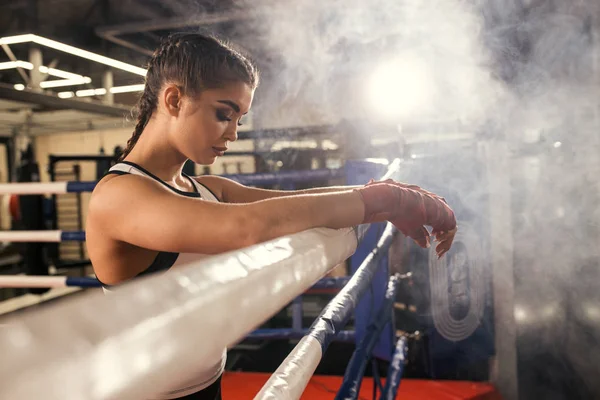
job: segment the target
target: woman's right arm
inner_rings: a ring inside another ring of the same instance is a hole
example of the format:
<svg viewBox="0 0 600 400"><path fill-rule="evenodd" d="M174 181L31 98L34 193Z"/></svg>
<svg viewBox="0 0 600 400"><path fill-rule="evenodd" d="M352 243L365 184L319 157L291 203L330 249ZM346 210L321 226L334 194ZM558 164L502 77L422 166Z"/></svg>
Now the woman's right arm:
<svg viewBox="0 0 600 400"><path fill-rule="evenodd" d="M317 227L339 228L355 226L363 222L364 206L360 194L352 190L326 194L307 194L268 199L247 204L227 204L204 201L177 195L151 181L128 175L110 179L97 187L90 202L88 216L94 227L113 239L148 249L161 251L212 254L238 249L279 237Z"/></svg>

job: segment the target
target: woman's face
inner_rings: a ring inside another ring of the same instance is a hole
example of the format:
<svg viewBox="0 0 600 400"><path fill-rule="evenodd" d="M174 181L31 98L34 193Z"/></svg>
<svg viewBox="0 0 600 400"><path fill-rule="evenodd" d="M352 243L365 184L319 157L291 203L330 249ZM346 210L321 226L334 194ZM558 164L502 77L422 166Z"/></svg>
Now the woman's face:
<svg viewBox="0 0 600 400"><path fill-rule="evenodd" d="M221 88L204 90L198 96L192 97L186 96L182 98L179 112L174 121L175 127L171 131L171 141L182 154L197 164L210 165L227 150L229 143L237 140L237 131L240 120L249 110L252 103L254 91L250 86L242 82L232 82Z"/></svg>

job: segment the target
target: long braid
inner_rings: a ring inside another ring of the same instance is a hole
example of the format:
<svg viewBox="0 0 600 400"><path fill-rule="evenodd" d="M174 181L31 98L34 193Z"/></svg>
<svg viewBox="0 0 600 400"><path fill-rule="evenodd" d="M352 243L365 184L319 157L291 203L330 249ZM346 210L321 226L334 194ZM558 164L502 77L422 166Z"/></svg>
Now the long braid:
<svg viewBox="0 0 600 400"><path fill-rule="evenodd" d="M149 121L156 106L156 102L153 98L153 94L146 89L140 98L137 107L137 122L132 135L128 140L125 148L120 158L120 162L131 152Z"/></svg>
<svg viewBox="0 0 600 400"><path fill-rule="evenodd" d="M136 109L137 119L136 125L131 137L127 141L126 147L118 161L124 160L133 149L138 140L149 121L157 105L157 96L155 92L155 78L153 73L174 47L174 43L169 43L156 49L150 61L148 70L145 81L145 86L144 91L138 101Z"/></svg>

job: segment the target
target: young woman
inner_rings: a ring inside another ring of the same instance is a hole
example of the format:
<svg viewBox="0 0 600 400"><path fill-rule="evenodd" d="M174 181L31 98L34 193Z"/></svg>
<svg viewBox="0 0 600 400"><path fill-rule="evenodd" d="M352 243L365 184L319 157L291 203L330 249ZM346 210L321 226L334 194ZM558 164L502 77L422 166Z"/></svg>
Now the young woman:
<svg viewBox="0 0 600 400"><path fill-rule="evenodd" d="M439 257L450 249L456 227L455 215L442 198L416 187L392 181L370 183L362 187L337 187L289 192L250 188L217 176L190 177L182 173L183 164L189 159L198 164L209 165L226 152L229 144L236 140L239 121L250 109L258 79L256 67L245 57L218 40L198 34L175 34L166 39L156 51L150 60L143 93L139 101L137 125L120 162L97 185L90 202L86 227L88 251L97 277L107 288L149 273L168 270L193 259L237 249L315 227L341 228L372 222L389 220L423 247L429 246L430 233L423 226L430 225L438 242L437 250ZM189 384L165 394L162 398L220 399L220 381L225 359L225 350L222 360L215 365L207 365L205 373Z"/></svg>

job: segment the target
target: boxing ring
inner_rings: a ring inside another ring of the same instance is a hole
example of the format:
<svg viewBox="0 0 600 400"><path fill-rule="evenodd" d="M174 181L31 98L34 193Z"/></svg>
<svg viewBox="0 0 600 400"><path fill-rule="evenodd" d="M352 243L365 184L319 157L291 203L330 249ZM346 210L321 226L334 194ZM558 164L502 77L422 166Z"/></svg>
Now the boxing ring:
<svg viewBox="0 0 600 400"><path fill-rule="evenodd" d="M222 254L158 275L141 278L120 286L109 297L95 290L17 316L9 316L0 320L0 352L2 356L0 398L37 399L101 399L150 398L157 393L166 391L220 359L222 349L231 347L245 338L287 337L300 339L297 345L256 395L254 399L299 399L332 339L357 340L357 347L348 366L336 399L356 398L367 363L384 328L390 322L395 294L399 284L406 276L389 276L380 267L396 232L391 224L387 224L350 278L336 279L321 279L327 272L353 255L374 233L366 226L339 230L315 229L283 237L238 251ZM293 329L276 332L255 329L288 304L296 304L298 298L308 290L324 287L342 288L308 329L301 329L295 321ZM67 286L98 287L98 282L93 278L0 276L0 287L63 287ZM52 194L93 190L94 182L62 182L58 184L38 184L0 185L0 193ZM373 290L372 283L384 273L386 277L380 301L371 303L371 318L367 317L361 333L343 330L366 293ZM381 399L395 399L406 355L406 341L402 337L389 352L392 361ZM2 232L0 240L23 241L46 241L85 240L84 232L38 231ZM233 178L248 184L260 184L260 179L285 181L292 176L278 175L267 177L253 177L253 182L244 182L242 175ZM315 174L322 178L340 178L342 172L335 170L318 170ZM400 161L395 159L381 179L393 178L399 169Z"/></svg>

